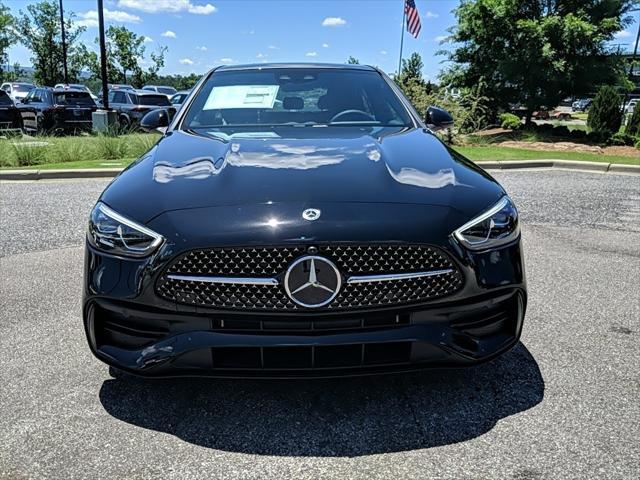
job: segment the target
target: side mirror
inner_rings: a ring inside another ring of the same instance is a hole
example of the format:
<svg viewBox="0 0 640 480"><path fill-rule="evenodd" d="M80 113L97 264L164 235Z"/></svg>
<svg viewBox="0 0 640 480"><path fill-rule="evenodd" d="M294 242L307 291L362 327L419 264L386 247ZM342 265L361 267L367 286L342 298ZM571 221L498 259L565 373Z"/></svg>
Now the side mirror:
<svg viewBox="0 0 640 480"><path fill-rule="evenodd" d="M156 130L164 134L175 114L175 110L172 106L171 108L162 108L153 110L144 115L140 122L140 126L143 130L148 132Z"/></svg>
<svg viewBox="0 0 640 480"><path fill-rule="evenodd" d="M426 117L426 121L428 128L435 131L444 129L449 128L453 126L454 122L453 118L450 113L443 109L431 106L427 108Z"/></svg>

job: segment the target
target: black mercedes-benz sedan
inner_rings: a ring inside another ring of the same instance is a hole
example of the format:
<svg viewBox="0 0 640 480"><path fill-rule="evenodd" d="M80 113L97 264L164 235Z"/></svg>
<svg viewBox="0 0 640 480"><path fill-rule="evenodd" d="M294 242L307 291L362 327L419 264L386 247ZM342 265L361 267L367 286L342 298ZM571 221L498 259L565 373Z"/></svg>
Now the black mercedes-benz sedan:
<svg viewBox="0 0 640 480"><path fill-rule="evenodd" d="M386 74L369 66L314 64L263 64L217 68L204 76L169 125L169 112L152 111L143 122L164 132L155 146L114 180L102 194L90 215L86 247L83 313L87 339L93 353L118 371L150 376L199 375L247 377L275 377L353 375L431 367L471 366L490 359L512 348L519 339L527 300L518 213L504 189L485 171L447 147L431 131L451 118L441 110L429 109L426 124Z"/></svg>

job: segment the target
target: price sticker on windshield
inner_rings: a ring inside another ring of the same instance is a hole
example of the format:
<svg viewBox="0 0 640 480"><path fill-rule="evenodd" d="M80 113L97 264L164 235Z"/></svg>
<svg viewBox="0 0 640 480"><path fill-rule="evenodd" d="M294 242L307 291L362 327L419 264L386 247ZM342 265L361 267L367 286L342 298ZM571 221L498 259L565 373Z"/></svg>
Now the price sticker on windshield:
<svg viewBox="0 0 640 480"><path fill-rule="evenodd" d="M203 110L239 109L243 108L262 109L272 109L279 89L279 85L240 85L236 86L228 86L214 87L211 92L204 106Z"/></svg>

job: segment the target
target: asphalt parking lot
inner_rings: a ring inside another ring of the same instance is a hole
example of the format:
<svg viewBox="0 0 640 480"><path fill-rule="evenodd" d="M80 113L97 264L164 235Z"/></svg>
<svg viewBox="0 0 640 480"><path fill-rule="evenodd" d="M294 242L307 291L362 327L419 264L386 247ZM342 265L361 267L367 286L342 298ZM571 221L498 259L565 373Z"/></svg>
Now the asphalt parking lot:
<svg viewBox="0 0 640 480"><path fill-rule="evenodd" d="M316 381L114 380L88 350L81 324L80 304L83 237L88 211L107 182L98 180L0 183L0 478L302 478L396 478L497 479L638 478L640 472L638 433L640 426L640 176L555 171L495 172L520 207L523 229L530 300L521 344L494 362L469 370L424 372L404 375Z"/></svg>

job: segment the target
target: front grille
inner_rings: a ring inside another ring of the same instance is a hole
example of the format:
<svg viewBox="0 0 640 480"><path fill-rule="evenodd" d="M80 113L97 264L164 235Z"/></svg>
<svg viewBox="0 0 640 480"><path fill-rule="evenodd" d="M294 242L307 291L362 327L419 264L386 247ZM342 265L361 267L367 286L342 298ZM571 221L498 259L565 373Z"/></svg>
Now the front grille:
<svg viewBox="0 0 640 480"><path fill-rule="evenodd" d="M163 274L157 285L157 293L164 298L184 304L218 308L270 311L298 311L306 309L296 304L288 297L281 282L288 267L296 259L308 253L308 247L300 246L281 247L248 247L205 249L188 252L179 256ZM381 307L425 302L453 294L462 287L462 275L448 255L438 248L424 245L349 245L318 246L314 254L328 258L335 264L345 279L352 276L408 273L441 270L451 271L433 276L393 280L381 282L344 283L339 293L331 303L319 310L334 310ZM168 275L231 277L274 278L281 280L279 285L257 284L211 283L194 279L172 279Z"/></svg>

